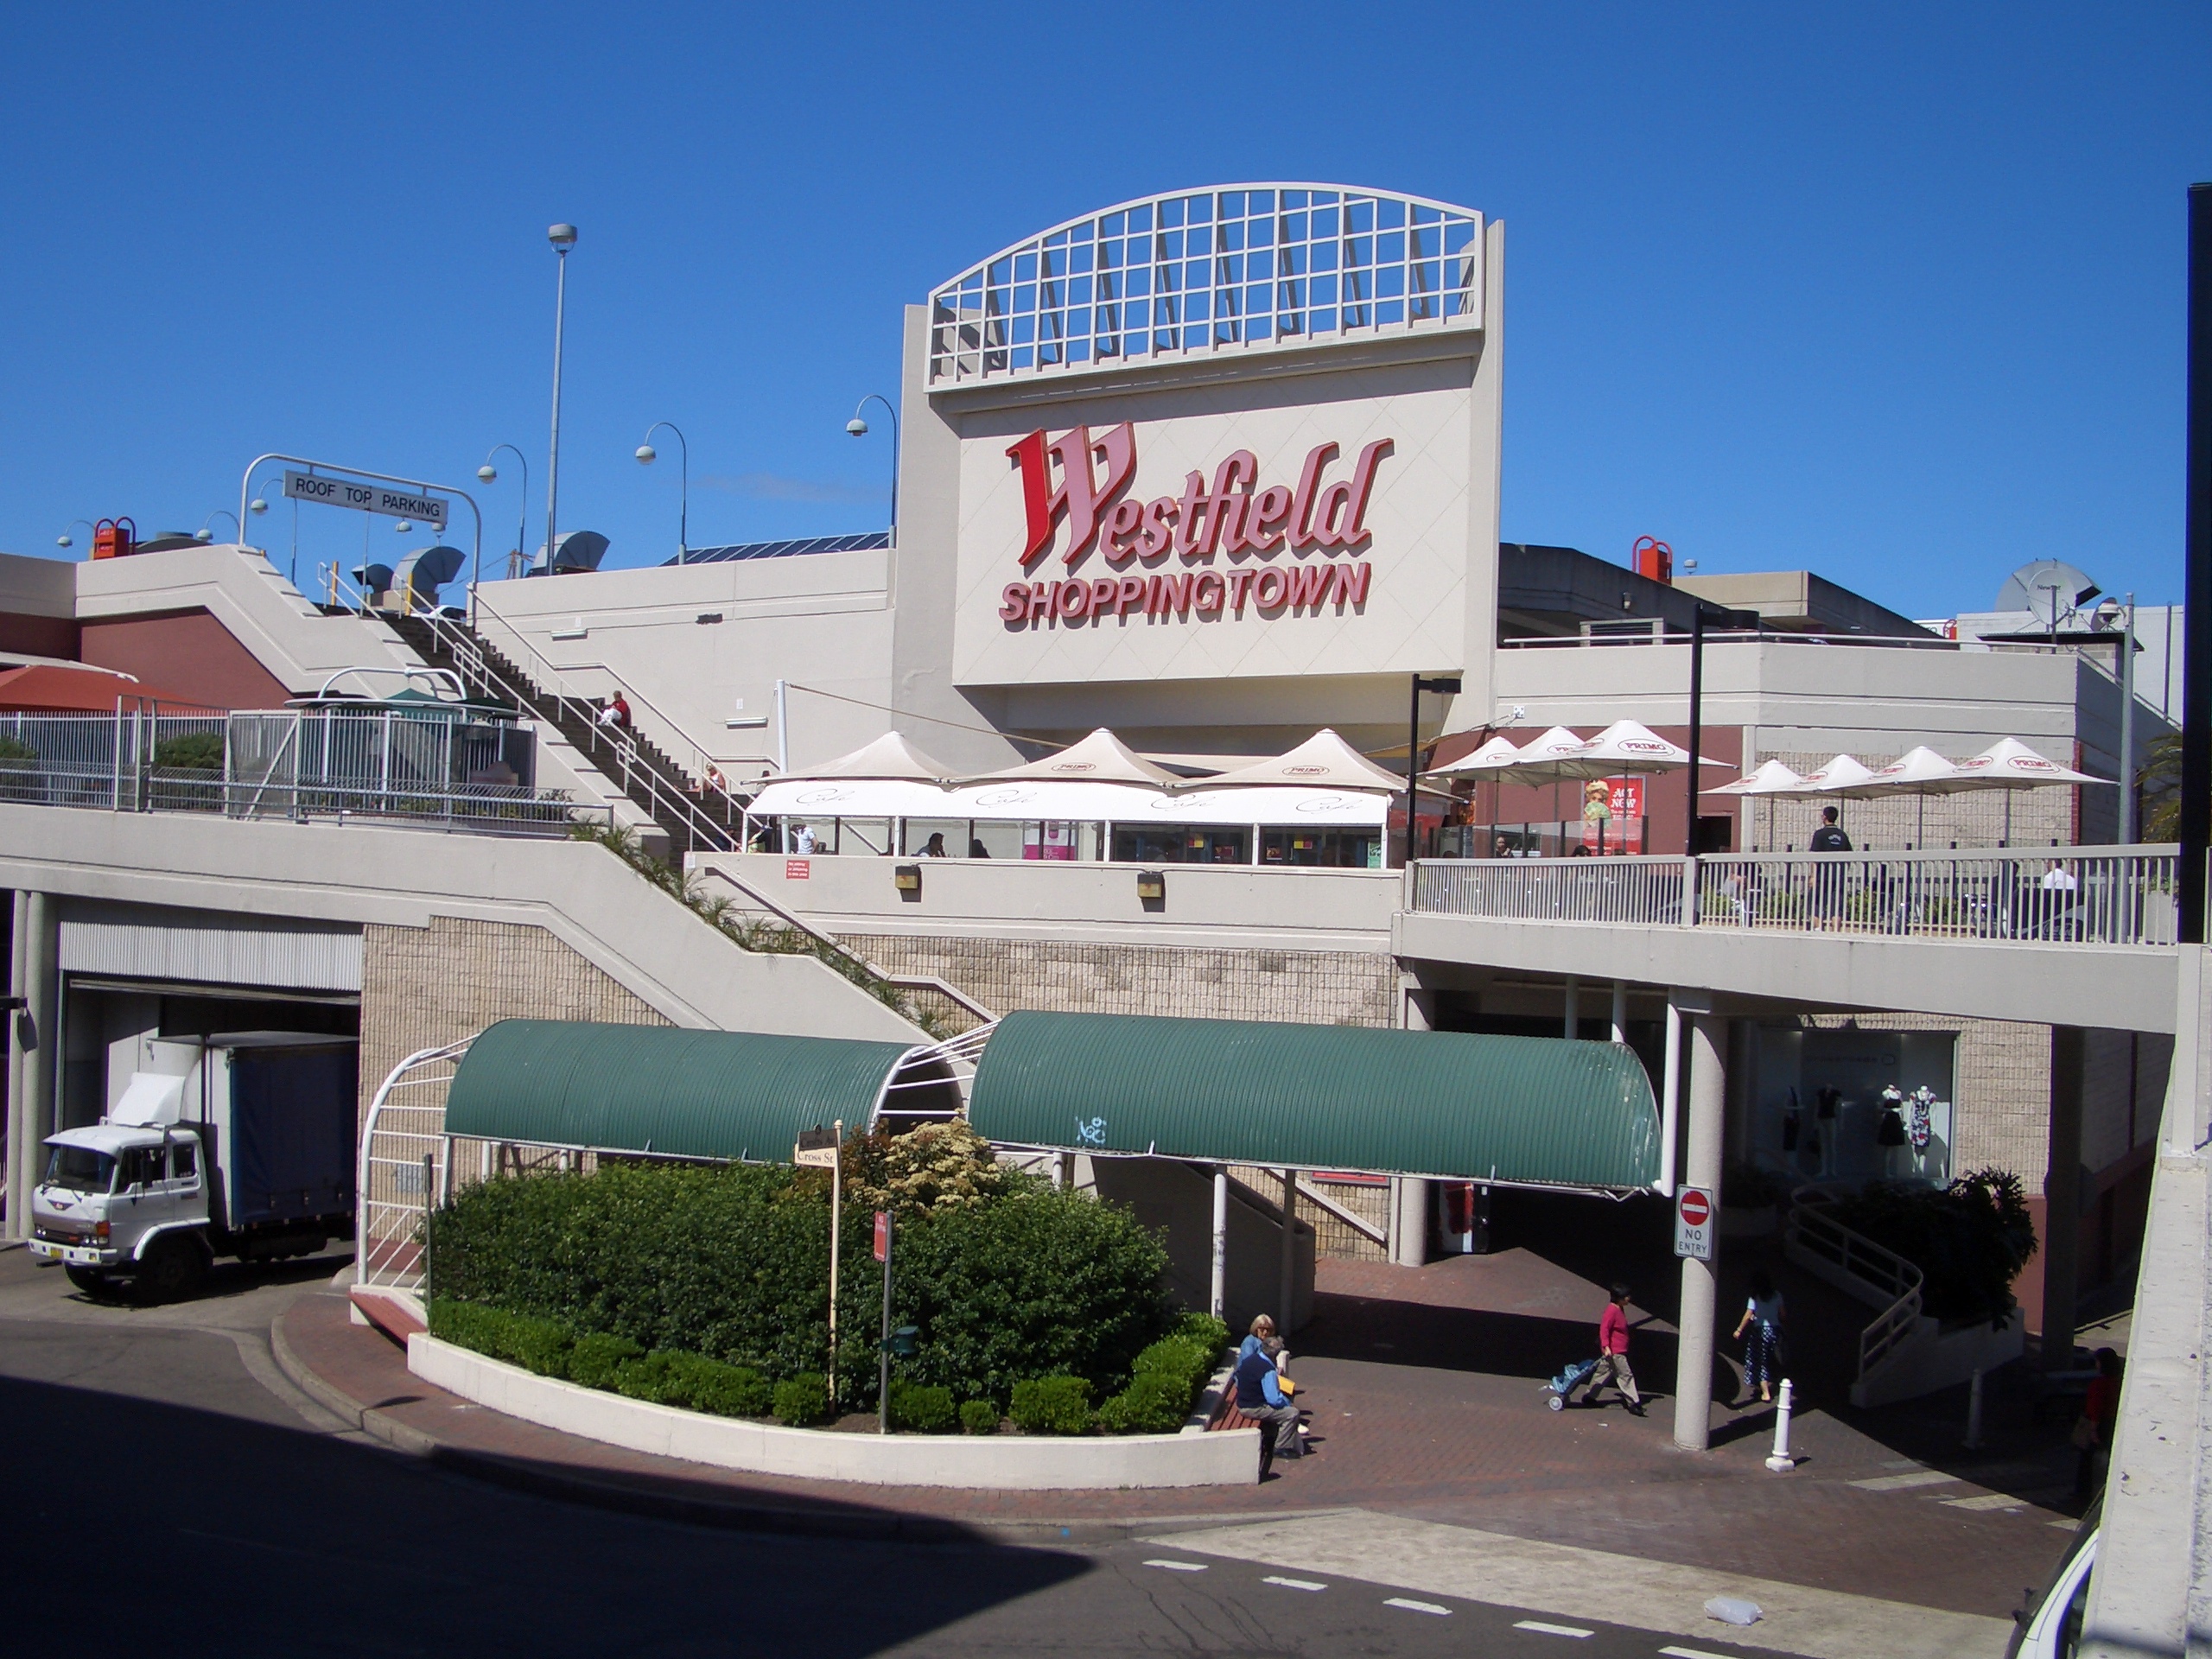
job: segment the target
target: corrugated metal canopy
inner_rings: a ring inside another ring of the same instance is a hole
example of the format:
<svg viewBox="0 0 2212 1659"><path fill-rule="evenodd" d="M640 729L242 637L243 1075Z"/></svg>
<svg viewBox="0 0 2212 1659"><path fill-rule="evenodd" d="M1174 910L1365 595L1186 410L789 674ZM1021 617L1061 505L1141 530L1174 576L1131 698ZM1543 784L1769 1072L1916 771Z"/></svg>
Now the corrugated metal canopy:
<svg viewBox="0 0 2212 1659"><path fill-rule="evenodd" d="M1622 1190L1647 1186L1659 1177L1659 1127L1652 1090L1641 1063L1625 1046L1587 1041L1210 1020L1020 1012L1005 1017L985 1049L970 1090L969 1122L991 1141L1102 1154L1147 1154L1204 1160Z"/></svg>
<svg viewBox="0 0 2212 1659"><path fill-rule="evenodd" d="M613 1024L513 1020L494 1024L473 1040L449 1086L445 1122L447 1134L480 1139L703 1159L789 1161L798 1131L842 1121L849 1131L872 1123L894 1072L914 1049L900 1044ZM922 1103L902 1097L896 1107L911 1109ZM957 1103L947 1082L946 1110Z"/></svg>

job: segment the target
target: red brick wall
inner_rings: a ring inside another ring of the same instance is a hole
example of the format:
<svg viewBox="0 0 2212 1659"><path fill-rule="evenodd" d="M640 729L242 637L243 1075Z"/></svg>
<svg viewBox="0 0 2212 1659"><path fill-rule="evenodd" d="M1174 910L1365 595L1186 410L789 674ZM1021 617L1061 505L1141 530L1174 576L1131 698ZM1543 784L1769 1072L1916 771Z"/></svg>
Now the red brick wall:
<svg viewBox="0 0 2212 1659"><path fill-rule="evenodd" d="M220 622L203 609L175 613L83 621L79 626L82 662L131 674L162 691L218 709L281 709L289 693Z"/></svg>

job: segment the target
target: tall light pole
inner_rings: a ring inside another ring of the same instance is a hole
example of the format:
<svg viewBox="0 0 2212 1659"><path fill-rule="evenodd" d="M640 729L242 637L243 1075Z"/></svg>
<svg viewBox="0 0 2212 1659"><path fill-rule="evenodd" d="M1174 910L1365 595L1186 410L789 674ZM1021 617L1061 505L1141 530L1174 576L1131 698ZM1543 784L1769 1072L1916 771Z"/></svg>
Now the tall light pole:
<svg viewBox="0 0 2212 1659"><path fill-rule="evenodd" d="M215 518L220 517L232 518L236 531L242 542L243 531L235 514L226 509L219 509L210 513L203 522L203 525L194 534L194 539L203 544L212 543L213 535L210 528Z"/></svg>
<svg viewBox="0 0 2212 1659"><path fill-rule="evenodd" d="M97 527L91 521L81 519L74 520L56 539L56 545L65 550L73 547L74 542L70 531L80 524L97 534Z"/></svg>
<svg viewBox="0 0 2212 1659"><path fill-rule="evenodd" d="M556 287L556 344L552 386L552 403L546 539L547 574L551 575L556 546L557 505L557 474L560 429L563 349L564 326L566 257L577 241L578 229L571 224L561 223L549 227L548 239L559 258Z"/></svg>
<svg viewBox="0 0 2212 1659"><path fill-rule="evenodd" d="M892 418L893 430L891 461L890 537L894 547L896 540L898 474L899 469L899 428L898 411L887 398L880 394L868 394L856 406L855 416L845 425L848 434L856 438L867 435L870 429L860 412L870 402L881 403Z"/></svg>
<svg viewBox="0 0 2212 1659"><path fill-rule="evenodd" d="M644 443L635 451L635 457L641 465L649 466L658 458L650 441L654 432L664 428L674 433L679 439L680 462L679 549L677 564L684 564L688 552L688 442L679 428L666 421L660 421L649 427Z"/></svg>
<svg viewBox="0 0 2212 1659"><path fill-rule="evenodd" d="M517 541L514 559L510 563L509 573L512 577L516 573L515 563L524 558L529 491L529 485L526 458L516 445L503 442L487 452L486 461L476 471L479 480L487 483L496 481L499 474L492 459L502 450L514 454L522 469L522 481ZM475 588L472 582L472 607ZM476 575L476 580L480 581L480 569Z"/></svg>

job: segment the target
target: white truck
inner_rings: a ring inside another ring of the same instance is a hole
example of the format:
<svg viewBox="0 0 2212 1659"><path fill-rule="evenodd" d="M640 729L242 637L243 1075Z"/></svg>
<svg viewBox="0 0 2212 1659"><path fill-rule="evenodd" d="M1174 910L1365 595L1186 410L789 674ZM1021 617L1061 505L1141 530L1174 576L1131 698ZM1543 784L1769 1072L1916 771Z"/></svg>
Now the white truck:
<svg viewBox="0 0 2212 1659"><path fill-rule="evenodd" d="M47 1169L33 1194L31 1250L61 1265L78 1288L99 1294L130 1279L148 1300L190 1296L217 1255L260 1262L312 1254L353 1230L358 1061L356 1039L264 1031L190 1039L143 1039L142 1061L101 1122L49 1135Z"/></svg>

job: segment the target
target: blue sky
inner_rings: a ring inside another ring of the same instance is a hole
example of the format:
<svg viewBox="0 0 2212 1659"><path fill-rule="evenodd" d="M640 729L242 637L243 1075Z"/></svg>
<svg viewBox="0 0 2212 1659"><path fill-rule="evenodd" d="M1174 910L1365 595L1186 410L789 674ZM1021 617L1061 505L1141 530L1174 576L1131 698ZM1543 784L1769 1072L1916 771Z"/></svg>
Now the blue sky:
<svg viewBox="0 0 2212 1659"><path fill-rule="evenodd" d="M1341 180L1465 202L1507 223L1505 538L1570 543L1616 560L1648 532L1711 571L1807 566L1919 616L1982 607L2018 563L2058 555L2148 601L2180 596L2184 187L2212 174L2212 11L2200 5L1126 7L1115 8L924 7L30 7L0 18L0 550L46 554L70 520L129 512L145 533L233 508L245 462L270 449L461 481L503 441L528 453L541 535L554 273L543 227L573 219L561 522L610 535L614 564L658 561L676 544L675 469L630 459L652 421L675 420L691 440L693 544L877 528L886 517L887 432L855 442L842 429L863 393L895 393L900 307L971 261L1051 222L1151 190L1253 178ZM360 557L360 517L314 507L299 512L301 562ZM521 498L511 456L486 497L488 541L512 543ZM279 504L256 537L289 560L292 510ZM377 551L410 546L379 523Z"/></svg>

